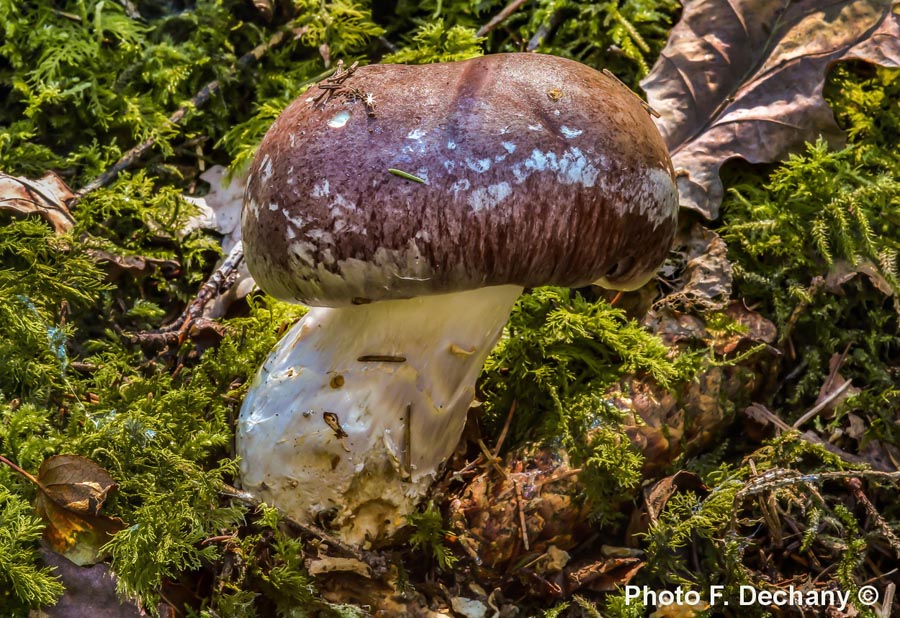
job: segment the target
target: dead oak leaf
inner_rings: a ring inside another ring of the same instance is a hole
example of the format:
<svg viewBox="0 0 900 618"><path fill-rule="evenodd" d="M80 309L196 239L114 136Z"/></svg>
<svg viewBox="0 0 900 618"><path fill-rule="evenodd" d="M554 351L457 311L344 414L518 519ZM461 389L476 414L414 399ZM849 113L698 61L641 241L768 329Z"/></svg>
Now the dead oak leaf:
<svg viewBox="0 0 900 618"><path fill-rule="evenodd" d="M684 11L656 65L642 84L649 102L662 116L656 121L670 151L677 174L681 204L715 220L723 197L723 186L718 175L722 163L737 156L753 163L775 162L821 135L836 145L844 139L822 94L827 70L834 62L857 59L889 67L900 67L900 0L692 0L684 2Z"/></svg>
<svg viewBox="0 0 900 618"><path fill-rule="evenodd" d="M36 214L51 224L57 233L63 233L72 229L75 222L65 203L75 195L55 172L49 172L37 180L11 176L0 172L0 211L9 211L25 215Z"/></svg>
<svg viewBox="0 0 900 618"><path fill-rule="evenodd" d="M44 538L54 550L80 566L97 563L102 559L100 548L118 531L125 528L123 520L102 515L100 511L109 494L118 486L105 469L86 458L74 455L60 455L48 458L41 466L36 481L40 491L35 500L35 510L46 523Z"/></svg>

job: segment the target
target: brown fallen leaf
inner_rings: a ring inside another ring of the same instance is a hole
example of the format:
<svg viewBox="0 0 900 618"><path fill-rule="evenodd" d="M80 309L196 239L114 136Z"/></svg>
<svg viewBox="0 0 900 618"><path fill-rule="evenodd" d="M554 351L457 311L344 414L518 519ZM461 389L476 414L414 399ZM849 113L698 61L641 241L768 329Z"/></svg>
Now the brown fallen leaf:
<svg viewBox="0 0 900 618"><path fill-rule="evenodd" d="M669 283L677 288L654 304L653 309L658 311L664 307L679 309L688 313L698 313L723 309L730 300L732 289L732 266L727 257L727 246L718 234L695 222L688 230L682 228L677 235L670 258L666 266L677 271L677 279Z"/></svg>
<svg viewBox="0 0 900 618"><path fill-rule="evenodd" d="M583 561L567 568L565 574L565 590L568 595L585 588L597 592L611 592L629 583L641 568L645 567L645 561L637 557L610 557L594 561Z"/></svg>
<svg viewBox="0 0 900 618"><path fill-rule="evenodd" d="M675 474L661 479L643 490L643 505L632 512L625 539L631 544L637 544L639 538L643 536L651 526L656 524L670 498L677 492L690 491L705 495L709 492L709 488L703 483L701 478L695 473L686 471L680 471Z"/></svg>
<svg viewBox="0 0 900 618"><path fill-rule="evenodd" d="M103 558L100 549L115 532L124 529L125 525L121 519L103 515L99 513L108 495L118 487L107 471L97 464L86 458L74 455L61 455L48 458L42 465L35 480L40 491L35 500L35 511L47 523L43 536L53 549L77 565L82 566L97 563Z"/></svg>
<svg viewBox="0 0 900 618"><path fill-rule="evenodd" d="M55 172L49 172L36 181L20 177L16 177L0 172L0 212L4 210L26 215L37 214L51 224L57 233L63 233L71 229L75 222L66 205L67 200L73 198L74 194L60 177Z"/></svg>
<svg viewBox="0 0 900 618"><path fill-rule="evenodd" d="M878 267L870 261L865 259L860 259L855 265L845 260L836 260L825 277L825 287L831 293L842 296L846 293L842 286L859 275L865 275L873 287L886 296L893 296L893 289L890 284L879 271Z"/></svg>
<svg viewBox="0 0 900 618"><path fill-rule="evenodd" d="M692 0L684 2L684 11L656 65L642 84L649 104L662 114L656 122L668 145L678 177L681 204L715 220L724 193L718 174L722 163L738 156L752 163L775 162L821 134L837 145L843 137L821 93L827 70L834 62L857 59L889 67L900 67L900 13L897 0Z"/></svg>
<svg viewBox="0 0 900 618"><path fill-rule="evenodd" d="M115 282L124 277L142 277L160 270L167 277L173 277L180 273L181 266L179 262L175 260L164 259L133 255L118 255L102 249L87 249L87 253L100 265L104 268L110 281Z"/></svg>

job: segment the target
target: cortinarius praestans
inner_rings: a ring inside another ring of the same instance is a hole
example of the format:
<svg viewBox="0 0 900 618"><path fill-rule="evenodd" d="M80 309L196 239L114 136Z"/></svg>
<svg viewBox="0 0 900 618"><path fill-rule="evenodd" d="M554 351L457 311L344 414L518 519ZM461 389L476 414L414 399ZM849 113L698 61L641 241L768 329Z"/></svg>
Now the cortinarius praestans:
<svg viewBox="0 0 900 618"><path fill-rule="evenodd" d="M647 282L666 255L676 227L677 195L669 156L657 129L636 96L614 80L575 61L538 54L500 54L460 62L420 66L374 65L333 77L330 90L311 91L292 103L268 130L251 167L242 220L247 265L261 288L275 297L314 306L283 339L264 365L242 405L237 440L243 487L301 521L332 512L345 541L358 542L388 534L402 525L459 439L484 360L494 346L522 287L546 285L579 286L593 282L629 290Z"/></svg>

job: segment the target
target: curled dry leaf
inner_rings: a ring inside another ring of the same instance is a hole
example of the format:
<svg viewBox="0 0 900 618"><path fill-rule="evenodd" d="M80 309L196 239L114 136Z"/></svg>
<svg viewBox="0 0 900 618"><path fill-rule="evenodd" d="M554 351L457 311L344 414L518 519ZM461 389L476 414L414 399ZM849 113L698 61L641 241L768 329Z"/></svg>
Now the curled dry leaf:
<svg viewBox="0 0 900 618"><path fill-rule="evenodd" d="M37 479L39 492L35 500L35 510L47 523L43 536L53 549L79 566L96 563L102 559L100 549L114 533L126 527L122 520L100 514L101 509L107 497L117 486L107 471L87 458L74 455L61 455L48 458L41 466Z"/></svg>
<svg viewBox="0 0 900 618"><path fill-rule="evenodd" d="M824 3L819 0L686 0L682 17L672 31L668 43L648 77L642 82L648 101L661 115L657 122L669 148L677 174L681 204L698 211L711 220L717 217L724 190L718 175L722 163L738 156L752 163L774 162L821 134L836 144L843 137L821 93L827 70L834 62L857 59L889 67L900 67L900 14L898 0L841 0Z"/></svg>
<svg viewBox="0 0 900 618"><path fill-rule="evenodd" d="M733 276L731 264L727 257L727 246L718 234L695 222L688 230L682 229L676 238L671 255L665 266L678 272L677 279L671 282L676 289L654 304L654 309L659 310L664 307L678 308L691 313L719 310L727 305L731 296Z"/></svg>
<svg viewBox="0 0 900 618"><path fill-rule="evenodd" d="M55 172L49 172L37 180L31 180L21 177L15 177L0 172L0 212L4 210L26 215L37 214L51 224L57 233L64 233L74 227L75 221L65 203L75 195Z"/></svg>
<svg viewBox="0 0 900 618"><path fill-rule="evenodd" d="M846 293L842 286L859 275L865 275L874 288L886 296L893 296L893 287L879 271L878 267L870 261L865 259L860 259L855 265L845 260L836 260L825 277L825 287L829 292L842 296Z"/></svg>

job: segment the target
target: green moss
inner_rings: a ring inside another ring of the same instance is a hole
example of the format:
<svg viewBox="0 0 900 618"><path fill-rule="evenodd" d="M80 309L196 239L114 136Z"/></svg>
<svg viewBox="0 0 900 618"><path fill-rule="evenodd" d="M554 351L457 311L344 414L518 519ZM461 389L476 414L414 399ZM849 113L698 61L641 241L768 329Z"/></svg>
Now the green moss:
<svg viewBox="0 0 900 618"><path fill-rule="evenodd" d="M617 519L620 512L619 501L640 483L643 457L631 444L621 427L622 413L605 400L605 392L621 377L636 372L667 388L692 377L701 364L701 358L685 354L671 358L668 349L660 340L626 317L624 312L601 300L589 301L580 293L560 288L540 288L523 295L514 307L504 336L486 363L481 388L490 430L497 434L513 402L517 403L507 443L511 447L531 441L544 442L567 449L573 467L582 467L586 495L596 505L595 516L602 521Z"/></svg>

